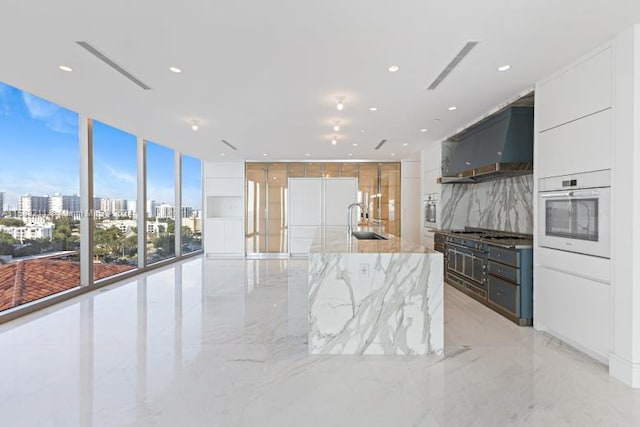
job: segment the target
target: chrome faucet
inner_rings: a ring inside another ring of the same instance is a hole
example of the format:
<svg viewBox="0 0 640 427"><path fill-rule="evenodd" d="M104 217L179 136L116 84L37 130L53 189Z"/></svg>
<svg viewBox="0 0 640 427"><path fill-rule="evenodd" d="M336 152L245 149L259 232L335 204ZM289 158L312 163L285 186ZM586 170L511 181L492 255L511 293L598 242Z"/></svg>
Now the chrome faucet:
<svg viewBox="0 0 640 427"><path fill-rule="evenodd" d="M347 210L347 232L350 236L352 234L353 228L352 219L353 221L352 209L356 207L360 207L365 217L366 217L366 213L365 207L363 203L355 202L348 205Z"/></svg>

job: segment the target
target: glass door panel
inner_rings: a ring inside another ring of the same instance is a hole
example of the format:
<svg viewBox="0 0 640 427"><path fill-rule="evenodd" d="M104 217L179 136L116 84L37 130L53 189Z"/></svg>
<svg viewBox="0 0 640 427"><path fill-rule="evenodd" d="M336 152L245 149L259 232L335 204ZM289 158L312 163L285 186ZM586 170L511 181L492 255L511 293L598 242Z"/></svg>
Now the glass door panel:
<svg viewBox="0 0 640 427"><path fill-rule="evenodd" d="M267 216L267 245L266 252L271 253L282 253L288 251L286 214L287 210L287 163L267 163L267 170L268 177L267 190L267 201L268 205Z"/></svg>
<svg viewBox="0 0 640 427"><path fill-rule="evenodd" d="M246 253L261 253L266 252L266 172L266 163L246 163L246 228L245 232L246 240Z"/></svg>

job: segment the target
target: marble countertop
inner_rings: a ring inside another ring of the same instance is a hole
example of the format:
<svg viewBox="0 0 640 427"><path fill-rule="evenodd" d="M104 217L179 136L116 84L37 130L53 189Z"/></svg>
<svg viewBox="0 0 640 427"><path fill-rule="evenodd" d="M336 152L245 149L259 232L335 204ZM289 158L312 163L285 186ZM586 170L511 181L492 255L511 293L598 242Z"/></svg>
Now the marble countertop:
<svg viewBox="0 0 640 427"><path fill-rule="evenodd" d="M410 240L392 235L385 232L382 229L374 227L358 227L353 231L373 231L386 237L389 240L360 240L347 234L346 226L324 226L317 229L309 253L427 253L440 254L439 252L431 250Z"/></svg>

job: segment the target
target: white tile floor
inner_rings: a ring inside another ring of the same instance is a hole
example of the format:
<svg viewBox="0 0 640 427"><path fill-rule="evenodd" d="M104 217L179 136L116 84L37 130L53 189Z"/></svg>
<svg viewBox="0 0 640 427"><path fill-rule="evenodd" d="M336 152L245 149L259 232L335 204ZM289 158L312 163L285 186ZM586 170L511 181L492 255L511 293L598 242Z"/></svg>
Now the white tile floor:
<svg viewBox="0 0 640 427"><path fill-rule="evenodd" d="M606 367L531 328L520 328L447 286L445 296L446 357L308 356L306 341L307 319L306 306L307 262L303 260L206 261L197 258L68 302L0 327L0 426L103 426L107 425L198 426L494 426L519 425L544 426L640 426L640 391L631 390L608 376Z"/></svg>

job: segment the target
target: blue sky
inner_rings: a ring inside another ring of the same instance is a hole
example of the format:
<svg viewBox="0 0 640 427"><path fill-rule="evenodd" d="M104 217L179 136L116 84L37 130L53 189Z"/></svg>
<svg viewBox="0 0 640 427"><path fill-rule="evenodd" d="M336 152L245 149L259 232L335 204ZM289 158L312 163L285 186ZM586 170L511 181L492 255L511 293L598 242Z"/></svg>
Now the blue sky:
<svg viewBox="0 0 640 427"><path fill-rule="evenodd" d="M5 208L15 208L21 194L45 195L55 193L78 194L79 187L78 114L0 82L0 192L5 192ZM127 199L136 199L136 137L94 120L94 192L96 197ZM173 162L173 150L151 142L147 143L147 198L173 204L174 193ZM201 205L201 177L200 160L185 156L183 160L183 204L199 209Z"/></svg>

